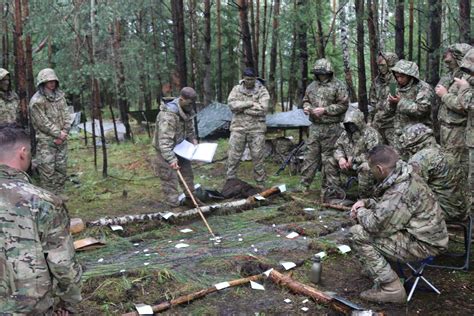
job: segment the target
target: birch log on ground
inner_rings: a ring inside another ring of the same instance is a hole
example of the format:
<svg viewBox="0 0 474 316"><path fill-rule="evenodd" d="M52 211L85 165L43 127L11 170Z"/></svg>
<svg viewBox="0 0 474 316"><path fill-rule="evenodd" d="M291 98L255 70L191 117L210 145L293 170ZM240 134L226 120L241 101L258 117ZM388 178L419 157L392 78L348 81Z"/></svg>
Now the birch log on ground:
<svg viewBox="0 0 474 316"><path fill-rule="evenodd" d="M194 208L180 213L165 212L161 212L141 214L126 215L110 218L106 217L86 223L87 227L96 226L119 225L129 224L135 222L157 220L167 220L172 217L179 219L182 219L194 216L199 214L198 209ZM233 209L254 204L258 200L262 198L266 198L285 191L279 187L273 187L262 192L254 196L244 199L222 203L209 205L200 207L201 212L204 214L213 212L222 209Z"/></svg>

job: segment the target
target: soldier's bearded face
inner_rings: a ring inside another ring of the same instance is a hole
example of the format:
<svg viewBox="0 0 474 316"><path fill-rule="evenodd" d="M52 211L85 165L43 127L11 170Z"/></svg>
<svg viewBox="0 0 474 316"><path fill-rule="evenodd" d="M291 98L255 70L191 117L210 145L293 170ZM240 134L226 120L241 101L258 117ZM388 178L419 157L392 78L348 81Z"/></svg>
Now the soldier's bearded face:
<svg viewBox="0 0 474 316"><path fill-rule="evenodd" d="M52 91L56 89L57 84L56 81L52 80L54 81L49 81L45 83L45 88Z"/></svg>
<svg viewBox="0 0 474 316"><path fill-rule="evenodd" d="M388 66L386 60L381 57L378 57L377 62L378 69L380 73L384 75L388 73Z"/></svg>
<svg viewBox="0 0 474 316"><path fill-rule="evenodd" d="M400 87L402 87L406 86L409 82L411 78L411 77L404 74L398 73L395 72L394 75L397 82Z"/></svg>
<svg viewBox="0 0 474 316"><path fill-rule="evenodd" d="M1 81L0 79L0 90L5 92L8 91L10 84L10 80L8 76L4 77Z"/></svg>
<svg viewBox="0 0 474 316"><path fill-rule="evenodd" d="M444 63L446 64L449 69L453 69L457 67L457 63L453 56L451 52L448 51L445 55L444 59Z"/></svg>
<svg viewBox="0 0 474 316"><path fill-rule="evenodd" d="M243 80L244 80L244 84L245 88L250 89L254 88L255 87L256 79L255 77L244 77Z"/></svg>

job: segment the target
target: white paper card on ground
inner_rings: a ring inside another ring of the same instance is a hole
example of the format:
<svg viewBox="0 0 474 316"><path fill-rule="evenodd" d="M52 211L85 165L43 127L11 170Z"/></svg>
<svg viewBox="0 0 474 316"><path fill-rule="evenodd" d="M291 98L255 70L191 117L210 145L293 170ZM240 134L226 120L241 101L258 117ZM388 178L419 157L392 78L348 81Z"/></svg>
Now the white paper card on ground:
<svg viewBox="0 0 474 316"><path fill-rule="evenodd" d="M340 245L337 247L342 254L346 253L351 251L351 248L347 245Z"/></svg>
<svg viewBox="0 0 474 316"><path fill-rule="evenodd" d="M292 262L281 262L281 265L286 269L284 270L289 270L297 266L296 265L296 264Z"/></svg>
<svg viewBox="0 0 474 316"><path fill-rule="evenodd" d="M292 232L286 236L286 238L291 239L293 239L299 236L299 234L295 232Z"/></svg>
<svg viewBox="0 0 474 316"><path fill-rule="evenodd" d="M139 315L153 315L154 313L151 306L150 305L142 304L135 304L135 307Z"/></svg>
<svg viewBox="0 0 474 316"><path fill-rule="evenodd" d="M259 194L258 194L254 196L255 199L259 201L261 201L265 200L265 197L264 197Z"/></svg>
<svg viewBox="0 0 474 316"><path fill-rule="evenodd" d="M273 268L272 268L264 272L265 276L266 274L266 277L270 277L269 276L273 270Z"/></svg>
<svg viewBox="0 0 474 316"><path fill-rule="evenodd" d="M186 229L181 229L180 232L185 233L193 232L193 230L188 228L184 228Z"/></svg>
<svg viewBox="0 0 474 316"><path fill-rule="evenodd" d="M284 302L288 304L290 304L292 301L289 299L285 299Z"/></svg>
<svg viewBox="0 0 474 316"><path fill-rule="evenodd" d="M230 287L230 284L227 282L222 282L214 285L217 290L226 289L224 288Z"/></svg>
<svg viewBox="0 0 474 316"><path fill-rule="evenodd" d="M301 310L305 312L306 312L310 309L307 307L302 307Z"/></svg>
<svg viewBox="0 0 474 316"><path fill-rule="evenodd" d="M181 143L177 144L173 150L175 154L176 154L186 159L190 160L194 160L206 162L212 162L215 152L217 148L217 143L202 143L197 145L193 145L193 144L185 140L184 139Z"/></svg>
<svg viewBox="0 0 474 316"><path fill-rule="evenodd" d="M111 231L123 230L123 227L119 225L110 225L110 228L113 230Z"/></svg>
<svg viewBox="0 0 474 316"><path fill-rule="evenodd" d="M284 184L280 185L279 184L278 188L280 191L280 193L282 193L286 191L286 185Z"/></svg>
<svg viewBox="0 0 474 316"><path fill-rule="evenodd" d="M310 300L306 299L302 301L302 305L303 304L309 303L307 302Z"/></svg>
<svg viewBox="0 0 474 316"><path fill-rule="evenodd" d="M175 214L171 212L166 212L168 213L160 213L161 216L165 219L171 218L170 217L175 215Z"/></svg>
<svg viewBox="0 0 474 316"><path fill-rule="evenodd" d="M257 290L265 290L264 286L258 283L251 281L250 282L251 288Z"/></svg>
<svg viewBox="0 0 474 316"><path fill-rule="evenodd" d="M327 253L323 251L322 252L316 253L315 256L317 256L321 258L321 259L325 257L326 255L327 257Z"/></svg>
<svg viewBox="0 0 474 316"><path fill-rule="evenodd" d="M179 243L174 247L178 249L183 248L189 247L189 245L184 243Z"/></svg>
<svg viewBox="0 0 474 316"><path fill-rule="evenodd" d="M309 207L302 209L305 211L313 211L316 209Z"/></svg>

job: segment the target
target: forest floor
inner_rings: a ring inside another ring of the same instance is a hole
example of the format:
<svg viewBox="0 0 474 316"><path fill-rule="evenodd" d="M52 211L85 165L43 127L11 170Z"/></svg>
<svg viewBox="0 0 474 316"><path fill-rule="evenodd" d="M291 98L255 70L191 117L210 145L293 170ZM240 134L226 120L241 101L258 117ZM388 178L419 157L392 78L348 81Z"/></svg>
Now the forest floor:
<svg viewBox="0 0 474 316"><path fill-rule="evenodd" d="M317 178L309 195L287 192L273 197L251 209L230 211L207 215L210 226L222 237L222 242L216 247L200 218L176 222L153 222L124 225L124 231L113 232L109 227L92 227L75 236L75 240L91 236L101 239L107 245L100 249L78 252L78 258L84 267L83 300L79 307L80 313L86 315L114 315L135 311L134 304L154 305L187 294L211 287L215 284L244 277L242 270L248 263L263 264L281 269L280 262L287 261L298 263L297 267L289 271L294 279L323 291L333 292L369 310L382 311L389 315L469 315L474 309L474 274L445 270L427 269L425 274L441 291L441 295L425 291L418 290L409 304L403 305L365 303L359 299L358 294L372 285L370 280L360 274L361 270L352 252L340 254L336 246L347 243L347 230L352 224L345 212L322 209L313 201L319 198L319 179ZM108 146L109 176L105 179L94 168L92 147L77 137L70 142L69 170L72 182L67 183L68 207L71 217L81 217L85 222L108 216L169 211L161 202L160 183L153 169L153 151L149 137L135 126L135 143L112 144ZM201 299L167 310L164 314L219 315L286 315L291 314L336 315L332 310L311 300L304 302L306 297L294 294L268 280L261 280L264 291L251 289L249 285L228 288L211 294ZM214 164L194 164L195 182L206 188L221 190L224 181L227 141L220 138ZM285 184L290 191L297 186L300 177L285 170L278 178L274 175L279 166L269 160L266 165L269 177L268 186ZM321 251L329 253L323 260L322 282L314 286L308 278L312 255ZM242 162L239 172L240 178L253 184L251 162ZM290 232L297 232L299 237L292 239L285 238ZM177 249L177 243L187 243L189 247ZM188 234L180 231L186 228L192 229ZM453 243L453 247L460 248L459 244Z"/></svg>

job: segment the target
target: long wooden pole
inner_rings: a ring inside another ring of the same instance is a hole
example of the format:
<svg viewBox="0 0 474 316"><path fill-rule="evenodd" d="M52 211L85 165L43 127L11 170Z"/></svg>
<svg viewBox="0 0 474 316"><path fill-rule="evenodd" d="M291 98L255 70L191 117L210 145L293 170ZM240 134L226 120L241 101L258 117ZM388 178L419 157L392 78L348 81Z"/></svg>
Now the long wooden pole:
<svg viewBox="0 0 474 316"><path fill-rule="evenodd" d="M215 236L212 230L203 214L201 209L194 196L188 186L179 169L176 169L177 173L181 181L185 187L194 204L206 226L212 236L215 237Z"/></svg>

